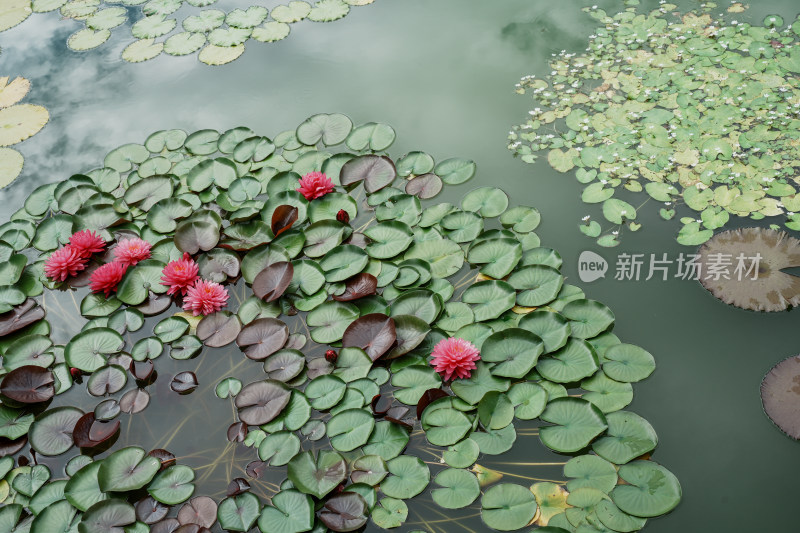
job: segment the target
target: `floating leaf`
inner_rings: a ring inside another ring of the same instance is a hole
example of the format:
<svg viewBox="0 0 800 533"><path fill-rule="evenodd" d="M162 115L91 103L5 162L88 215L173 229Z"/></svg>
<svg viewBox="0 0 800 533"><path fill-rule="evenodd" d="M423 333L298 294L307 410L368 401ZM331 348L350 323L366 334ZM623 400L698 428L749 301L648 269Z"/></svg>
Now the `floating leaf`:
<svg viewBox="0 0 800 533"><path fill-rule="evenodd" d="M381 486L382 492L391 498L408 499L420 494L427 486L430 481L430 472L426 464L420 459L416 457L408 456L403 455L395 458L387 463L389 474L384 480Z"/></svg>
<svg viewBox="0 0 800 533"><path fill-rule="evenodd" d="M242 327L237 316L227 312L221 311L205 316L197 325L196 329L198 338L207 346L212 347L219 347L227 345L237 339L242 329Z"/></svg>
<svg viewBox="0 0 800 533"><path fill-rule="evenodd" d="M363 349L373 361L377 360L393 346L397 337L394 320L386 315L378 313L373 313L362 316L351 323L343 333L342 342L343 347L357 347Z"/></svg>
<svg viewBox="0 0 800 533"><path fill-rule="evenodd" d="M681 499L681 487L674 475L662 466L649 461L635 461L620 467L619 475L627 484L617 486L610 494L612 500L621 510L634 516L645 517L652 517L665 514L675 508Z"/></svg>
<svg viewBox="0 0 800 533"><path fill-rule="evenodd" d="M255 278L252 283L254 295L268 302L274 301L280 297L289 285L294 274L294 270L291 262L281 261L272 264L263 269Z"/></svg>
<svg viewBox="0 0 800 533"><path fill-rule="evenodd" d="M511 484L498 484L488 489L484 494L481 500L481 518L487 526L500 531L511 531L524 527L532 520L537 510L536 500L532 492L522 486Z"/></svg>
<svg viewBox="0 0 800 533"><path fill-rule="evenodd" d="M289 402L290 396L290 390L281 382L273 380L263 380L245 385L235 399L235 404L239 412L239 418L244 422L250 425L260 425L269 422L279 415Z"/></svg>
<svg viewBox="0 0 800 533"><path fill-rule="evenodd" d="M288 477L298 489L317 498L322 498L336 487L346 478L347 467L343 457L334 451L321 450L316 456L311 452L304 452L294 456L288 465Z"/></svg>
<svg viewBox="0 0 800 533"><path fill-rule="evenodd" d="M260 318L251 322L244 327L239 334L236 339L237 344L243 349L248 358L259 360L267 358L285 345L289 336L288 327L280 320L273 318Z"/></svg>
<svg viewBox="0 0 800 533"><path fill-rule="evenodd" d="M596 437L607 429L607 422L601 411L588 401L577 398L558 398L549 402L540 419L557 425L540 428L540 438L545 445L554 450L563 453L575 452L584 448Z"/></svg>
<svg viewBox="0 0 800 533"><path fill-rule="evenodd" d="M25 365L14 369L4 376L0 385L0 392L4 396L18 402L26 404L39 403L49 400L55 395L53 373L48 369L32 365Z"/></svg>

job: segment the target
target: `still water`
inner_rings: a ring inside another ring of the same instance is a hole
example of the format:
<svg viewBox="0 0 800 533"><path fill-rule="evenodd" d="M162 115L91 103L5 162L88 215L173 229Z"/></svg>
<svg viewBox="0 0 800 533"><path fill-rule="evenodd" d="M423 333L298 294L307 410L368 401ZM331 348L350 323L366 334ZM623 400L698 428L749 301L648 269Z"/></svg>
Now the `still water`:
<svg viewBox="0 0 800 533"><path fill-rule="evenodd" d="M512 91L520 76L546 73L551 52L582 50L595 23L580 11L583 1L505 0L377 0L373 5L353 9L344 20L329 24L298 23L287 40L272 44L250 42L242 58L220 68L201 65L195 57L163 57L141 64L125 64L118 57L130 38L123 27L101 48L79 55L63 45L78 25L55 14L39 15L0 35L0 73L28 77L34 85L26 101L47 106L52 120L40 133L16 147L27 157L22 176L0 194L0 221L5 221L35 187L96 166L110 149L128 142L141 142L153 131L170 128L223 130L244 124L267 137L300 123L305 117L318 112L342 112L358 123L377 120L394 126L398 141L388 150L395 157L420 148L439 160L456 155L476 160L479 174L469 183L445 191L437 201L453 201L480 184L501 186L515 202L538 207L544 219L537 233L564 257L564 274L577 283L577 256L585 249L597 251L613 265L619 252L668 254L671 258L687 250L674 241L678 223L660 222L654 210L642 210L644 229L626 236L620 249L602 250L575 229L586 209L579 199L580 186L570 174L556 174L545 161L530 166L512 158L505 141L510 126L523 120L530 100ZM781 434L763 414L759 397L760 379L776 362L800 351L794 332L797 312L760 314L725 306L694 281L614 281L612 273L583 287L588 296L613 308L617 318L614 332L625 342L641 345L654 354L659 368L649 379L635 385L635 400L629 408L651 421L661 440L653 458L668 467L681 480L685 498L674 512L645 526L652 533L724 531L796 531L796 500L800 490L800 445ZM187 363L162 357L158 369L166 375L200 364L201 389L172 403L150 404L159 415L130 421L140 446L167 446L163 438L177 423L170 413L194 412L182 422L188 439L168 445L177 455L197 454L188 465L211 464L199 491L220 497L231 475L256 456L248 449L217 464L210 449L225 446L224 429L231 420L231 405L208 394L213 375L231 370L242 356L225 358L224 348ZM793 20L798 9L797 0L766 0L754 4L741 20L760 20L770 12ZM497 460L510 463L553 460L553 454L531 452L518 441L513 451ZM560 467L507 467L513 474L561 480ZM412 502L410 520L400 531L422 528L419 519L445 519ZM608 11L620 8L621 1L595 1ZM480 532L480 519L472 516L462 524ZM435 531L468 530L438 522ZM209 415L219 434L206 432ZM191 404L201 396L208 399L201 406Z"/></svg>

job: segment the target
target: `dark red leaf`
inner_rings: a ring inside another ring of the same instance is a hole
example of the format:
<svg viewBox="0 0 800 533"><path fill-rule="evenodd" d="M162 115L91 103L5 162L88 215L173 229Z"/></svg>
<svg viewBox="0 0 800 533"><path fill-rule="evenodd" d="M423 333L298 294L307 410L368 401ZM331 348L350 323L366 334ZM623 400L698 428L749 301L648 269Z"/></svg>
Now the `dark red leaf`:
<svg viewBox="0 0 800 533"><path fill-rule="evenodd" d="M291 228L294 223L298 218L298 211L297 207L286 205L279 205L272 214L271 228L275 237Z"/></svg>
<svg viewBox="0 0 800 533"><path fill-rule="evenodd" d="M12 370L4 377L0 387L0 393L15 401L27 404L44 402L51 399L54 395L54 378L52 372L48 369L32 365L25 365Z"/></svg>
<svg viewBox="0 0 800 533"><path fill-rule="evenodd" d="M212 526L216 520L217 514L217 505L215 501L209 497L205 496L196 496L182 506L177 516L178 520L181 524L195 524L207 528Z"/></svg>
<svg viewBox="0 0 800 533"><path fill-rule="evenodd" d="M150 529L150 533L173 533L181 526L177 519L173 518L167 518L157 523L152 525Z"/></svg>
<svg viewBox="0 0 800 533"><path fill-rule="evenodd" d="M146 408L150 400L150 395L146 391L139 389L134 389L125 393L120 400L120 408L123 412L131 414L140 412Z"/></svg>
<svg viewBox="0 0 800 533"><path fill-rule="evenodd" d="M391 408L387 411L386 416L399 420L403 419L407 415L409 411L408 407L400 406L396 406Z"/></svg>
<svg viewBox="0 0 800 533"><path fill-rule="evenodd" d="M265 380L247 384L236 396L234 401L241 421L249 425L261 425L270 422L281 412L288 403L291 395L291 390L282 383L272 380Z"/></svg>
<svg viewBox="0 0 800 533"><path fill-rule="evenodd" d="M435 174L431 173L420 175L408 181L406 184L405 190L407 194L414 195L422 199L429 199L434 197L441 191L443 186L441 178Z"/></svg>
<svg viewBox="0 0 800 533"><path fill-rule="evenodd" d="M391 349L396 340L395 324L393 318L381 313L372 313L360 317L349 325L343 334L342 347L357 347L363 349L374 362Z"/></svg>
<svg viewBox="0 0 800 533"><path fill-rule="evenodd" d="M172 305L172 298L165 294L157 294L150 291L148 299L143 303L135 307L144 315L149 316L157 315L165 311Z"/></svg>
<svg viewBox="0 0 800 533"><path fill-rule="evenodd" d="M288 328L285 323L277 319L268 317L255 320L244 327L236 338L236 342L248 358L256 360L264 359L284 347L289 337L289 333Z"/></svg>
<svg viewBox="0 0 800 533"><path fill-rule="evenodd" d="M245 440L247 433L247 425L242 422L235 422L228 427L227 433L227 437L230 442L242 442Z"/></svg>
<svg viewBox="0 0 800 533"><path fill-rule="evenodd" d="M42 319L45 315L45 310L36 303L32 298L29 298L10 311L0 314L0 337L10 334Z"/></svg>
<svg viewBox="0 0 800 533"><path fill-rule="evenodd" d="M324 506L319 515L320 520L331 530L337 532L349 532L361 528L367 521L367 506L366 502L362 496L354 492L342 492L331 497L326 501Z"/></svg>
<svg viewBox="0 0 800 533"><path fill-rule="evenodd" d="M441 389L427 389L420 398L417 405L417 418L421 420L422 415L425 409L429 404L438 399L449 396L446 392Z"/></svg>
<svg viewBox="0 0 800 533"><path fill-rule="evenodd" d="M206 346L213 347L222 347L234 341L239 334L242 328L240 321L236 315L226 312L217 312L210 315L206 316L198 323L196 331L197 336Z"/></svg>
<svg viewBox="0 0 800 533"><path fill-rule="evenodd" d="M170 507L156 500L150 496L147 496L138 501L135 505L136 516L137 520L149 525L160 521L165 518L169 511Z"/></svg>
<svg viewBox="0 0 800 533"><path fill-rule="evenodd" d="M307 376L309 380L322 375L330 374L333 370L334 366L324 357L318 357L307 362Z"/></svg>
<svg viewBox="0 0 800 533"><path fill-rule="evenodd" d="M10 456L17 453L27 444L28 440L27 435L24 435L14 440L11 440L5 437L0 437L0 457Z"/></svg>
<svg viewBox="0 0 800 533"><path fill-rule="evenodd" d="M374 275L367 273L359 273L345 281L345 290L342 294L332 296L335 301L350 301L359 299L367 296L376 294L377 288L377 279Z"/></svg>
<svg viewBox="0 0 800 533"><path fill-rule="evenodd" d="M343 186L347 186L364 181L364 186L367 193L373 193L391 184L394 180L397 174L395 166L391 159L385 156L380 156L372 154L368 154L351 159L344 164L340 172L340 181Z"/></svg>
<svg viewBox="0 0 800 533"><path fill-rule="evenodd" d="M290 334L288 340L284 347L288 349L302 350L306 346L307 340L304 334Z"/></svg>
<svg viewBox="0 0 800 533"><path fill-rule="evenodd" d="M381 394L377 394L372 398L371 402L371 406L374 416L381 417L387 414L388 411L391 406L392 400L391 398L384 398Z"/></svg>
<svg viewBox="0 0 800 533"><path fill-rule="evenodd" d="M148 359L144 361L132 361L129 369L132 375L138 380L147 380L152 374L154 370L154 364L152 360Z"/></svg>
<svg viewBox="0 0 800 533"><path fill-rule="evenodd" d="M253 292L257 297L269 302L276 300L282 295L292 280L293 274L293 267L291 263L286 261L279 261L268 266L261 271L254 279L252 285Z"/></svg>
<svg viewBox="0 0 800 533"><path fill-rule="evenodd" d="M120 420L102 421L104 420L95 420L92 424L88 436L90 440L99 444L113 437L119 429L120 425Z"/></svg>
<svg viewBox="0 0 800 533"><path fill-rule="evenodd" d="M246 467L246 472L248 476L254 479L259 479L266 473L268 466L267 462L259 461L251 461Z"/></svg>
<svg viewBox="0 0 800 533"><path fill-rule="evenodd" d="M89 412L82 416L77 422L73 430L73 441L78 448L94 448L114 437L119 430L120 424L120 420L108 421L97 421L93 412Z"/></svg>
<svg viewBox="0 0 800 533"><path fill-rule="evenodd" d="M229 484L227 490L227 497L235 496L243 493L249 491L251 487L249 483L243 478L234 478Z"/></svg>
<svg viewBox="0 0 800 533"><path fill-rule="evenodd" d="M164 449L154 449L149 452L147 456L155 457L161 462L161 466L160 470L163 470L175 464L176 463L176 459L175 455L168 451Z"/></svg>
<svg viewBox="0 0 800 533"><path fill-rule="evenodd" d="M384 419L387 421L391 422L400 426L404 428L409 432L413 431L413 426L410 424L401 420L393 418L393 417L386 416Z"/></svg>
<svg viewBox="0 0 800 533"><path fill-rule="evenodd" d="M170 385L172 390L181 394L186 394L192 392L199 385L195 374L189 370L175 375Z"/></svg>
<svg viewBox="0 0 800 533"><path fill-rule="evenodd" d="M350 216L348 212L344 209L340 209L337 213L336 218L337 221L343 224L348 224L350 220Z"/></svg>

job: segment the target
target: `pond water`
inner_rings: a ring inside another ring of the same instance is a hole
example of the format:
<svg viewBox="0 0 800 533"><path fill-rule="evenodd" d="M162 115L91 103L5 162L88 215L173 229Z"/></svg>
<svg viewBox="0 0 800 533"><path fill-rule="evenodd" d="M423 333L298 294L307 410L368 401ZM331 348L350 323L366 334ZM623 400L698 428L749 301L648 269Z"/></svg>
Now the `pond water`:
<svg viewBox="0 0 800 533"><path fill-rule="evenodd" d="M97 50L80 54L68 50L63 42L78 27L54 14L40 15L0 35L0 73L28 77L34 85L26 101L42 104L50 110L51 121L39 134L17 146L27 160L22 176L0 193L0 221L5 221L35 187L96 166L110 149L128 142L141 142L156 129L225 129L243 124L266 136L292 127L317 112L342 112L358 123L375 120L393 125L399 138L389 151L395 157L422 148L439 160L455 156L475 159L479 170L472 182L445 190L436 200L456 202L467 190L483 185L501 186L515 203L536 206L544 219L537 231L545 245L558 249L564 259L563 273L590 297L606 303L617 314L614 332L624 341L643 346L657 357L657 371L635 387L635 398L630 408L651 422L661 439L653 457L679 477L685 495L677 510L646 525L647 532L795 530L795 499L800 490L800 446L777 430L762 412L758 389L763 375L780 360L797 353L796 312L764 314L744 311L715 300L695 281L614 281L613 272L589 285L577 282L577 257L583 250L594 250L613 264L618 253L668 254L669 258L692 251L675 243L676 224L658 222L656 212L644 213L645 229L627 236L619 248L604 251L575 231L586 207L580 202L580 187L569 174L558 174L543 160L531 166L513 158L506 148L506 133L529 109L530 99L514 94L513 86L524 74L546 75L549 56L563 49L580 51L595 22L581 12L582 1L505 0L501 2L466 0L378 0L333 24L298 24L289 39L273 44L250 43L241 59L216 68L200 64L195 57L162 57L140 64L123 63L118 57L129 39L122 30ZM207 394L216 373L245 375L259 364L233 369L241 357L227 357L236 347L206 351L202 363L159 359L159 372L166 376L180 370L196 370L202 389L178 399L169 391L153 401L159 416L131 418L130 430L142 447L168 447L192 466L208 465L199 475L201 492L221 498L232 474L255 458L253 451L224 449L224 431L231 419L231 404ZM565 461L530 438L540 452L519 445L487 466L506 472L508 481L525 484L528 479L563 479L560 466L524 466L520 463ZM409 520L399 531L422 529L427 522L432 531L481 531L480 518L469 515L451 525L438 507L412 504ZM754 4L741 19L760 21L769 12L793 19L798 8L795 0L768 0ZM188 412L179 422L191 438L169 441L177 424L173 414ZM597 0L608 11L621 3ZM221 428L209 434L208 425ZM229 6L251 4L228 1Z"/></svg>

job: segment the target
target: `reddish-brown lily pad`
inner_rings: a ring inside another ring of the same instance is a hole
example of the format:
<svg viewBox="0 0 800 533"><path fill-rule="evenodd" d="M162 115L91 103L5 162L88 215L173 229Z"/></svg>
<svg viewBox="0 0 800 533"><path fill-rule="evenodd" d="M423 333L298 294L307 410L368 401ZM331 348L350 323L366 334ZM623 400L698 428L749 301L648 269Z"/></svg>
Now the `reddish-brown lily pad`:
<svg viewBox="0 0 800 533"><path fill-rule="evenodd" d="M185 371L175 375L169 387L174 391L180 394L186 394L192 392L199 384L196 375L190 371Z"/></svg>
<svg viewBox="0 0 800 533"><path fill-rule="evenodd" d="M255 320L244 327L236 338L236 342L248 358L256 360L262 360L283 348L289 337L289 333L288 328L285 323L277 319L268 317Z"/></svg>
<svg viewBox="0 0 800 533"><path fill-rule="evenodd" d="M342 347L357 347L363 349L374 362L391 349L397 339L394 319L382 313L372 313L360 317L349 325L343 334Z"/></svg>
<svg viewBox="0 0 800 533"><path fill-rule="evenodd" d="M166 517L171 507L156 500L150 496L147 496L138 501L135 505L136 516L137 520L149 525L153 524L160 521Z"/></svg>
<svg viewBox="0 0 800 533"><path fill-rule="evenodd" d="M443 183L440 177L432 173L429 173L420 175L408 181L406 184L405 190L407 194L415 195L421 199L429 199L435 197L442 189Z"/></svg>
<svg viewBox="0 0 800 533"><path fill-rule="evenodd" d="M346 280L345 285L345 290L342 294L332 296L335 301L350 301L359 299L367 296L376 294L377 288L377 279L374 275L367 273L360 273Z"/></svg>
<svg viewBox="0 0 800 533"><path fill-rule="evenodd" d="M208 528L212 526L216 520L217 514L217 505L215 501L209 497L205 496L199 496L193 498L188 502L182 506L177 516L178 520L181 524L194 524Z"/></svg>
<svg viewBox="0 0 800 533"><path fill-rule="evenodd" d="M292 264L287 261L279 261L264 268L254 279L252 285L253 292L257 297L269 302L276 300L282 295L292 280L294 269Z"/></svg>
<svg viewBox="0 0 800 533"><path fill-rule="evenodd" d="M366 524L368 507L363 497L359 493L349 492L342 492L331 497L326 501L324 506L319 515L320 520L331 530L337 532L348 532L356 530Z"/></svg>
<svg viewBox="0 0 800 533"><path fill-rule="evenodd" d="M236 315L226 312L217 312L203 318L198 324L196 330L197 336L206 346L213 347L222 347L234 341L237 337L242 329L241 323Z"/></svg>
<svg viewBox="0 0 800 533"><path fill-rule="evenodd" d="M279 415L290 400L291 390L281 382L273 380L265 380L247 384L235 398L235 406L237 407L240 420L249 425L261 425L269 422Z"/></svg>
<svg viewBox="0 0 800 533"><path fill-rule="evenodd" d="M51 399L55 394L54 383L54 376L50 370L35 365L25 365L12 370L5 376L0 384L0 392L4 396L17 402L28 404L45 402Z"/></svg>
<svg viewBox="0 0 800 533"><path fill-rule="evenodd" d="M125 393L120 400L120 408L123 412L131 414L140 412L146 408L150 400L150 394L144 390L138 389L134 389Z"/></svg>
<svg viewBox="0 0 800 533"><path fill-rule="evenodd" d="M298 218L298 211L297 207L286 205L279 205L272 214L271 227L272 231L275 237L291 228L293 224Z"/></svg>
<svg viewBox="0 0 800 533"><path fill-rule="evenodd" d="M228 427L227 433L227 437L230 442L242 442L245 440L247 433L247 425L242 422L235 422Z"/></svg>
<svg viewBox="0 0 800 533"><path fill-rule="evenodd" d="M45 315L45 310L36 303L32 298L29 298L10 311L0 314L0 337L10 334L42 319Z"/></svg>

